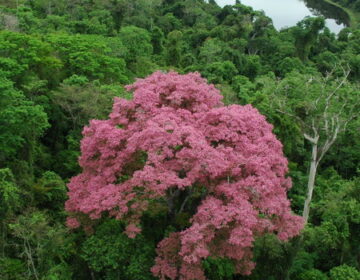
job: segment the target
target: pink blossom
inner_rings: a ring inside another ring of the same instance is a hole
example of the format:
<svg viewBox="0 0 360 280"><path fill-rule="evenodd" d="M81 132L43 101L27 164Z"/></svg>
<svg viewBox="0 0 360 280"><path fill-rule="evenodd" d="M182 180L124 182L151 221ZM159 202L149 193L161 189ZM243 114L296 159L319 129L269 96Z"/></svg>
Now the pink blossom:
<svg viewBox="0 0 360 280"><path fill-rule="evenodd" d="M70 228L74 229L80 227L80 224L78 220L77 219L72 217L68 217L66 221L67 226Z"/></svg>
<svg viewBox="0 0 360 280"><path fill-rule="evenodd" d="M135 238L137 234L141 232L141 229L135 225L133 224L131 224L127 226L125 230L125 234L130 238Z"/></svg>
<svg viewBox="0 0 360 280"><path fill-rule="evenodd" d="M98 220L105 213L127 223L126 234L133 239L140 231L141 216L149 206L148 201L155 199L167 202L176 190L190 193L205 190L206 195L199 204L196 212L190 220L190 226L181 232L173 233L158 244L156 260L152 272L161 279L205 279L201 261L209 256L231 258L236 265L236 271L247 276L256 265L252 262L252 247L256 237L267 232L275 232L282 241L298 235L303 225L302 218L292 214L286 194L291 186L291 180L287 177L288 163L282 152L282 145L272 132L272 127L260 113L250 105L243 106L237 105L223 106L219 91L196 73L181 75L174 72L166 73L157 72L144 79L140 79L126 88L134 93L132 101L116 98L108 120L93 120L83 131L80 162L83 172L70 180L66 210L74 214L81 213ZM80 225L75 218L69 218L67 224L73 228Z"/></svg>

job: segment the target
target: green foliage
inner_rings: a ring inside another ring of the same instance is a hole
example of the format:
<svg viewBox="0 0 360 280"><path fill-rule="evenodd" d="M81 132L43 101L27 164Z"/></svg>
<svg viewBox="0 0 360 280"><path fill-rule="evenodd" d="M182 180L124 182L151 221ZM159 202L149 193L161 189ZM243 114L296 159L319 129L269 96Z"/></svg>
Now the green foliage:
<svg viewBox="0 0 360 280"><path fill-rule="evenodd" d="M5 258L0 258L0 278L6 280L23 280L28 279L27 276L27 271L25 263L17 259Z"/></svg>
<svg viewBox="0 0 360 280"><path fill-rule="evenodd" d="M182 32L178 31L179 30L174 30L168 34L166 44L166 61L168 65L174 66L178 66L179 63L181 59L182 53L182 38L183 36Z"/></svg>
<svg viewBox="0 0 360 280"><path fill-rule="evenodd" d="M32 191L35 195L36 200L38 205L50 209L61 211L67 196L66 195L67 190L64 182L59 175L51 171L46 171L37 181L32 187Z"/></svg>
<svg viewBox="0 0 360 280"><path fill-rule="evenodd" d="M360 272L354 268L346 265L342 265L331 269L330 274L330 279L333 280L353 280L360 279Z"/></svg>
<svg viewBox="0 0 360 280"><path fill-rule="evenodd" d="M2 219L6 219L8 215L14 214L18 210L20 209L22 201L21 200L21 189L16 185L14 177L10 169L6 168L4 169L0 169L0 216Z"/></svg>
<svg viewBox="0 0 360 280"><path fill-rule="evenodd" d="M203 71L205 77L211 82L216 84L221 83L225 83L223 82L228 81L237 74L238 74L238 72L234 64L230 61L224 61L222 62L214 62L206 65L204 70Z"/></svg>
<svg viewBox="0 0 360 280"><path fill-rule="evenodd" d="M61 61L52 54L52 49L50 45L42 41L35 36L26 35L18 33L5 31L0 31L0 69L4 76L14 81L18 85L27 84L29 79L32 78L39 80L48 80L50 85L56 82L57 74L62 65Z"/></svg>
<svg viewBox="0 0 360 280"><path fill-rule="evenodd" d="M240 75L236 75L233 79L232 84L233 89L236 91L239 98L244 104L248 103L251 96L256 91L255 84L251 82L249 78L245 76Z"/></svg>
<svg viewBox="0 0 360 280"><path fill-rule="evenodd" d="M352 181L348 181L344 180L332 170L325 178L320 177L318 182L320 191L315 194L319 199L314 208L316 219L321 220L321 224L313 228L310 228L308 232L308 239L306 243L308 247L317 252L325 267L328 269L341 263L345 262L349 264L356 264L359 255L358 250L359 246L360 202L360 198L359 179L357 178ZM332 254L332 259L325 262L328 254Z"/></svg>
<svg viewBox="0 0 360 280"><path fill-rule="evenodd" d="M44 212L30 210L19 216L12 223L8 224L12 234L21 241L21 247L19 247L18 256L28 264L28 269L32 276L36 278L39 274L54 277L57 275L63 275L64 277L52 278L61 280L70 279L68 278L64 278L67 275L71 275L68 264L64 260L71 255L68 253L70 252L72 245L66 234L66 230L63 225L59 224L51 225L49 218ZM62 271L60 274L55 271L62 266ZM51 279L46 277L43 279Z"/></svg>
<svg viewBox="0 0 360 280"><path fill-rule="evenodd" d="M92 119L101 119L106 117L111 111L113 99L116 96L123 96L125 91L121 88L117 88L114 86L110 87L99 84L99 81L87 82L87 77L74 75L67 79L59 86L57 90L53 92L51 98L53 102L62 108L72 123L74 128L80 129Z"/></svg>
<svg viewBox="0 0 360 280"><path fill-rule="evenodd" d="M297 253L294 259L289 272L290 273L290 277L291 279L302 280L315 278L316 279L315 277L319 277L319 279L323 279L323 278L327 279L326 275L322 272L314 268L315 266L316 261L316 257L317 257L315 253L309 253L308 251L302 250L301 251ZM292 250L296 250L297 249L291 248Z"/></svg>
<svg viewBox="0 0 360 280"><path fill-rule="evenodd" d="M332 71L336 65L337 64L339 63L339 60L337 56L333 53L328 51L324 51L317 56L316 59L317 66L322 73L324 73Z"/></svg>
<svg viewBox="0 0 360 280"><path fill-rule="evenodd" d="M121 29L118 36L126 47L128 51L128 53L125 60L129 63L134 62L138 56L142 56L147 57L151 55L153 51L153 48L151 42L151 37L149 33L144 29L134 26L126 26Z"/></svg>
<svg viewBox="0 0 360 280"><path fill-rule="evenodd" d="M72 273L71 269L69 265L65 263L59 263L61 264L54 265L51 267L49 269L44 275L41 279L44 280L66 280L73 279L72 276L73 276Z"/></svg>
<svg viewBox="0 0 360 280"><path fill-rule="evenodd" d="M265 235L256 240L254 250L254 258L257 263L257 265L254 271L248 279L255 280L260 280L265 279L274 280L281 279L285 278L285 274L289 267L289 263L291 254L293 249L290 244L286 245L281 243L274 235ZM281 266L277 265L282 262Z"/></svg>
<svg viewBox="0 0 360 280"><path fill-rule="evenodd" d="M222 61L222 57L224 49L226 45L223 41L217 38L213 38L215 39L207 39L204 43L202 47L200 49L199 57L201 62L205 64Z"/></svg>
<svg viewBox="0 0 360 280"><path fill-rule="evenodd" d="M151 34L151 40L154 54L160 54L163 52L164 46L165 36L164 38L164 33L160 27L155 26Z"/></svg>
<svg viewBox="0 0 360 280"><path fill-rule="evenodd" d="M117 279L142 280L154 279L150 273L150 269L153 264L155 253L155 248L153 243L140 235L133 239L128 238L123 232L123 225L114 220L109 220L97 227L95 234L91 236L83 243L81 256L86 260L94 271L99 272L100 279Z"/></svg>
<svg viewBox="0 0 360 280"><path fill-rule="evenodd" d="M320 31L325 28L325 18L306 18L302 21L297 24L296 28L293 30L296 41L295 44L297 52L298 57L303 61L309 60L308 59L311 49L314 45L316 41Z"/></svg>
<svg viewBox="0 0 360 280"><path fill-rule="evenodd" d="M27 100L25 96L14 88L12 83L7 79L1 76L2 73L0 71L0 151L1 149L0 158L0 162L4 163L5 160L15 156L20 149L25 146L33 145L35 140L44 133L45 129L49 127L47 120L47 116L42 107L43 106L36 105L31 101Z"/></svg>
<svg viewBox="0 0 360 280"><path fill-rule="evenodd" d="M299 278L301 280L327 280L328 278L325 274L320 271L316 269L311 269L301 274Z"/></svg>
<svg viewBox="0 0 360 280"><path fill-rule="evenodd" d="M303 73L305 69L305 68L300 59L296 57L295 58L287 57L286 58L282 60L279 64L278 69L279 74L281 77L285 77L286 74L291 72L293 71L297 71L301 73Z"/></svg>
<svg viewBox="0 0 360 280"><path fill-rule="evenodd" d="M51 35L46 38L49 43L56 49L60 58L64 65L62 75L65 79L75 74L84 76L91 80L99 79L101 81L107 83L114 83L118 82L125 83L128 81L125 75L125 61L121 58L116 57L112 55L113 50L106 40L105 41L100 37L93 35L63 35Z"/></svg>
<svg viewBox="0 0 360 280"><path fill-rule="evenodd" d="M246 56L244 54L241 58L241 62L240 62L242 66L240 71L239 72L240 74L248 77L253 80L260 72L261 68L262 68L261 65L260 57L258 55L254 55Z"/></svg>
<svg viewBox="0 0 360 280"><path fill-rule="evenodd" d="M235 268L233 264L230 260L219 258L208 258L203 262L203 266L206 274L209 279L216 280L221 280L232 279L233 274L235 274Z"/></svg>
<svg viewBox="0 0 360 280"><path fill-rule="evenodd" d="M356 128L358 128L360 123L360 118L355 121L349 123L347 131L342 135L340 136L338 141L335 145L334 149L329 153L328 159L329 165L331 164L343 178L351 178L358 174L356 170L360 170L360 136L359 138L360 131ZM340 157L341 161L338 160Z"/></svg>
<svg viewBox="0 0 360 280"><path fill-rule="evenodd" d="M168 13L158 19L157 24L164 32L166 34L172 31L172 30L176 30L180 29L181 25L182 25L180 20L175 17L172 13Z"/></svg>
<svg viewBox="0 0 360 280"><path fill-rule="evenodd" d="M17 7L16 15L18 19L19 23L19 27L21 31L28 34L34 32L39 28L40 24L40 20L34 15L33 11L29 8L24 6L19 6L21 7Z"/></svg>
<svg viewBox="0 0 360 280"><path fill-rule="evenodd" d="M301 74L296 71L288 74L286 77L276 84L276 91L272 95L272 104L281 112L285 115L292 116L297 124L302 126L303 132L312 135L313 132L312 127L316 127L319 131L320 141L325 141L329 128L327 125L331 118L336 116L338 122L345 122L352 119L352 115L357 109L359 103L358 96L355 94L358 90L356 85L352 84L346 79L346 75L338 77L332 76L323 77L317 73ZM310 124L314 121L314 125Z"/></svg>

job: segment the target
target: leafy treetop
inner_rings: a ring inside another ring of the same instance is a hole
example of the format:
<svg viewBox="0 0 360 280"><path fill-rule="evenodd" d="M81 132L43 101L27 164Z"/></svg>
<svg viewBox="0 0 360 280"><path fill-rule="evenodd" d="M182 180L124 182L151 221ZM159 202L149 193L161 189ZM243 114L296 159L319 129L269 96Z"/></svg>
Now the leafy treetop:
<svg viewBox="0 0 360 280"><path fill-rule="evenodd" d="M83 172L72 179L69 185L69 199L66 203L66 210L72 215L68 219L68 226L75 228L82 224L87 226L84 215L96 220L106 213L127 223L126 233L131 239L140 233L141 215L155 203L166 204L170 218L184 211L193 214L188 227L172 233L158 244L156 263L152 270L153 274L163 279L205 279L201 261L209 256L232 259L238 273L249 274L254 267L252 252L254 238L267 232L275 232L280 240L286 240L298 234L303 224L302 219L292 214L286 194L291 185L290 179L286 177L287 161L282 152L282 146L272 132L272 127L259 112L250 105L242 106L237 105L223 106L219 92L213 85L209 85L198 73L180 75L174 72L167 73L157 72L147 78L139 80L126 88L135 94L132 100L116 99L109 120L92 120L89 126L84 128L80 162Z"/></svg>

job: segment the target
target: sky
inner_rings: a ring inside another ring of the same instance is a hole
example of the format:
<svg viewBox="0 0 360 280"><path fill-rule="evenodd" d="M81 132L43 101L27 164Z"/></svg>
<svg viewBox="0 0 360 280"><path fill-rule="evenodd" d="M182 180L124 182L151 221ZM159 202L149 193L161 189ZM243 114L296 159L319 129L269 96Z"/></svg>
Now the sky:
<svg viewBox="0 0 360 280"><path fill-rule="evenodd" d="M232 5L234 5L235 4L235 0L215 0L219 6Z"/></svg>

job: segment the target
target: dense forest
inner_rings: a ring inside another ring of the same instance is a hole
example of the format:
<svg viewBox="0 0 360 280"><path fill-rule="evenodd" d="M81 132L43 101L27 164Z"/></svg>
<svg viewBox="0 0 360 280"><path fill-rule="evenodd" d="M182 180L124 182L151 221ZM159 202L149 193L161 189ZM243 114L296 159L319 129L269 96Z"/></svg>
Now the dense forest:
<svg viewBox="0 0 360 280"><path fill-rule="evenodd" d="M360 2L357 0L333 0L331 1L337 3L341 5L341 7L353 9L355 13L356 12L360 12Z"/></svg>
<svg viewBox="0 0 360 280"><path fill-rule="evenodd" d="M83 127L92 119L106 120L112 110L114 97L132 100L132 92L123 87L158 70L162 73L181 73L198 72L221 92L224 104L252 104L273 126L273 131L282 144L284 153L289 162L289 175L292 179L292 187L288 193L293 213L303 217L306 225L299 236L284 243L271 233L258 236L253 249L256 266L250 275L237 274L231 258L206 257L201 262L207 279L296 280L360 280L360 274L360 83L360 30L354 26L348 27L335 34L328 29L323 17L305 18L295 26L278 31L264 13L243 5L238 0L234 6L219 7L214 0L0 0L0 279L8 280L39 279L59 280L78 279L137 280L160 279L152 274L158 244L165 236L188 227L195 203L201 199L201 194L191 193L188 205L181 201L185 197L177 196L182 210L170 215L162 206L155 206L144 214L140 221L143 232L130 239L124 232L126 226L121 219L115 219L104 213L84 227L74 228L66 226L66 218L72 214L63 207L68 199L68 182L82 171L78 162ZM360 1L331 0L359 15ZM139 153L129 165L143 164L143 155Z"/></svg>

